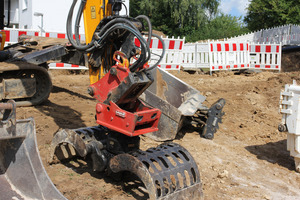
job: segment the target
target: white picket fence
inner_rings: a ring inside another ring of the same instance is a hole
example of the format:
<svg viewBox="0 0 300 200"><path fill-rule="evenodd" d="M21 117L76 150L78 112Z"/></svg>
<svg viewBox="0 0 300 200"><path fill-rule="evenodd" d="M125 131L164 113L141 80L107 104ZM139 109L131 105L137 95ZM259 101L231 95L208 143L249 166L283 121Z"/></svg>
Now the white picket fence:
<svg viewBox="0 0 300 200"><path fill-rule="evenodd" d="M285 26L276 27L268 29L261 30L247 34L242 35L228 39L225 41L243 42L247 41L248 42L263 44L264 43L282 43L283 46L288 45L300 45L300 26L298 25L283 25Z"/></svg>

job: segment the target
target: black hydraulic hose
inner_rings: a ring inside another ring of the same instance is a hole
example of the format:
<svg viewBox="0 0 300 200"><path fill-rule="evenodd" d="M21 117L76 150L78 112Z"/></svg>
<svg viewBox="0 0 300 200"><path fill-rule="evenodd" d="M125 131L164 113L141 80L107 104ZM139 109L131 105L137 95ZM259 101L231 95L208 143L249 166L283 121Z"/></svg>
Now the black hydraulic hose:
<svg viewBox="0 0 300 200"><path fill-rule="evenodd" d="M75 42L73 38L72 27L72 21L74 8L77 2L77 0L73 0L73 2L70 9L67 20L67 35L70 42L76 49L84 51L90 48L94 45L95 39L93 38L91 42L89 44L85 45L77 45L77 44L76 40Z"/></svg>
<svg viewBox="0 0 300 200"><path fill-rule="evenodd" d="M8 10L7 23L7 24L3 26L8 27L9 27L10 23L10 17L11 13L10 15L11 7L11 0L8 0Z"/></svg>
<svg viewBox="0 0 300 200"><path fill-rule="evenodd" d="M78 11L75 23L75 39L77 43L77 45L81 45L82 46L80 42L79 31L80 26L80 22L83 12L84 8L86 4L87 0L81 0L81 3L79 8Z"/></svg>
<svg viewBox="0 0 300 200"><path fill-rule="evenodd" d="M101 28L99 33L96 34L100 36L103 35L107 30L107 29L117 23L125 23L131 26L134 30L138 32L139 30L137 28L130 20L122 18L118 18L114 19L110 21L102 27ZM92 47L86 50L88 52L94 51L93 50L97 47L95 46Z"/></svg>
<svg viewBox="0 0 300 200"><path fill-rule="evenodd" d="M165 54L165 44L163 40L159 35L152 33L152 36L156 37L159 41L161 41L163 47L162 52L161 56L160 54L160 59L152 66L148 68L145 69L145 71L149 71L153 69L158 66L158 65L161 61L163 58Z"/></svg>
<svg viewBox="0 0 300 200"><path fill-rule="evenodd" d="M100 38L100 40L98 42L99 46L109 35L111 33L115 30L118 29L123 29L127 30L131 33L138 38L141 44L141 48L142 52L140 57L130 68L131 71L135 71L138 67L141 62L143 66L147 61L148 61L150 53L150 49L145 40L141 35L140 33L135 30L131 27L123 23L117 23L108 29L103 35L99 36ZM146 59L145 56L145 55L147 55ZM147 49L147 53L145 52Z"/></svg>
<svg viewBox="0 0 300 200"><path fill-rule="evenodd" d="M143 15L140 15L135 18L137 19L143 19L147 22L148 26L148 40L147 42L149 46L150 46L152 35L152 25L150 20L147 16Z"/></svg>

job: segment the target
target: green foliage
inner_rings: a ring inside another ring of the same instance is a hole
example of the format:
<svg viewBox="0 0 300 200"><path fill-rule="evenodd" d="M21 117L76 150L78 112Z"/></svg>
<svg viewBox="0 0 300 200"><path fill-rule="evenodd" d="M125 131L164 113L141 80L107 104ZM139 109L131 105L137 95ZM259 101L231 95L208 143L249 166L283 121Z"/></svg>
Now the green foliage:
<svg viewBox="0 0 300 200"><path fill-rule="evenodd" d="M134 17L142 14L148 16L151 20L153 28L162 32L170 36L185 36L187 42L189 42L207 39L219 39L245 33L245 29L242 25L241 19L229 15L219 14L219 10L220 0L144 0L130 0L130 14Z"/></svg>
<svg viewBox="0 0 300 200"><path fill-rule="evenodd" d="M248 24L248 28L253 31L272 27L281 25L290 24L300 24L300 4L299 0L252 0L249 6L247 15L244 20Z"/></svg>

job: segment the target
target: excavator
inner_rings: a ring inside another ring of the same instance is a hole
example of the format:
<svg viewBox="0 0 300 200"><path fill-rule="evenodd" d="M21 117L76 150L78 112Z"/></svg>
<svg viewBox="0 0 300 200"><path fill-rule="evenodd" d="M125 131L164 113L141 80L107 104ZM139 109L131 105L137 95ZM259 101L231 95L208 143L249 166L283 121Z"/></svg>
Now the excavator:
<svg viewBox="0 0 300 200"><path fill-rule="evenodd" d="M4 199L11 199L15 197L21 199L65 199L53 185L46 173L40 160L36 146L35 138L34 121L30 119L24 122L16 119L15 107L19 105L35 105L47 98L52 84L50 78L45 78L47 71L47 61L53 59L60 59L65 62L82 62L82 59L74 59L74 57L85 59L89 66L90 85L87 93L97 100L95 118L98 125L91 127L80 127L76 129L61 129L54 135L51 146L49 163L55 165L56 162L66 162L76 157L86 158L91 157L93 170L114 177L122 177L123 172L130 172L143 182L150 199L202 199L202 188L198 167L192 155L181 145L171 142L165 142L158 146L144 151L140 149L140 135L146 135L158 141L173 140L177 135L178 131L185 125L193 126L201 129L201 136L212 140L224 113L222 111L226 100L220 99L209 108L204 105L205 98L196 90L165 71L157 68L164 56L164 43L160 37L152 33L152 27L149 18L142 15L134 18L127 15L120 16L121 9L127 9L121 0L81 0L73 30L72 21L77 0L73 0L67 19L67 33L70 44L66 45L45 43L44 48L34 48L37 42L27 38L19 44L25 49L19 55L20 47L7 48L2 51L1 62L1 72L3 99L14 99L0 105L2 112L0 128L0 191L11 191L6 193ZM150 47L152 37L158 39L163 47L160 55L152 53ZM83 16L87 44L82 44L79 35L80 20ZM30 172L27 178L23 177L20 170L24 166ZM32 183L31 189L24 186ZM151 58L156 58L155 62L150 62Z"/></svg>

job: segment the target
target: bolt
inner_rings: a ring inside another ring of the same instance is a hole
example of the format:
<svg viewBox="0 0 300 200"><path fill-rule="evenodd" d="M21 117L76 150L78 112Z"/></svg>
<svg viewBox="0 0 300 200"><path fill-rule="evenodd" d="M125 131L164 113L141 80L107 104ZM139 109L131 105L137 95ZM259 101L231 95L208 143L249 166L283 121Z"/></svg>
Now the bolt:
<svg viewBox="0 0 300 200"><path fill-rule="evenodd" d="M90 96L94 96L94 91L92 87L88 87L87 91Z"/></svg>
<svg viewBox="0 0 300 200"><path fill-rule="evenodd" d="M216 104L216 109L219 110L220 110L224 107L219 103Z"/></svg>
<svg viewBox="0 0 300 200"><path fill-rule="evenodd" d="M114 76L118 75L117 74L117 69L115 68L111 68L110 70L110 74Z"/></svg>
<svg viewBox="0 0 300 200"><path fill-rule="evenodd" d="M214 137L215 136L211 133L207 133L207 134L203 136L207 139L213 139Z"/></svg>

